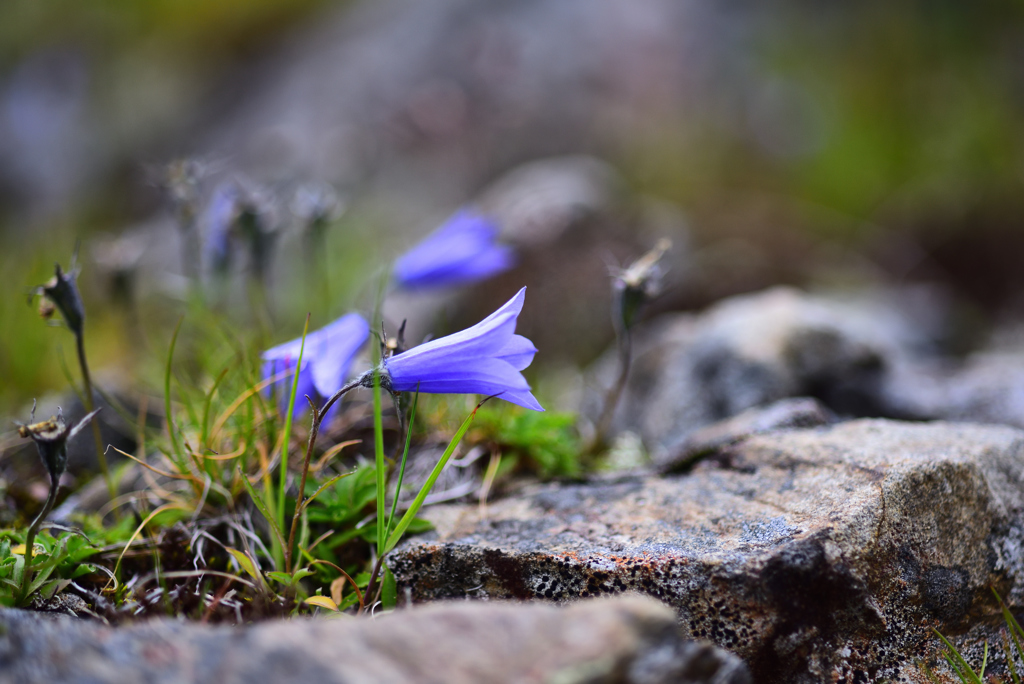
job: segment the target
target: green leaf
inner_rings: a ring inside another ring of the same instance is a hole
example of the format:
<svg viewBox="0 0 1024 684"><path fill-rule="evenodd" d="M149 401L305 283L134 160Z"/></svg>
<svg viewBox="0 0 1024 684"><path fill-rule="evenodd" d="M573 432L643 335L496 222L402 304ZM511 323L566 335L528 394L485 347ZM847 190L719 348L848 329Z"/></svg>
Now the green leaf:
<svg viewBox="0 0 1024 684"><path fill-rule="evenodd" d="M386 564L384 567L384 573L381 598L384 609L394 609L397 604L397 586L395 577Z"/></svg>
<svg viewBox="0 0 1024 684"><path fill-rule="evenodd" d="M534 472L542 479L557 477L574 477L579 475L583 466L580 456L584 451L581 438L576 428L577 416L571 413L521 411L505 403L480 411L477 422L483 433L484 440L496 443L508 458L505 462L506 470L517 465Z"/></svg>
<svg viewBox="0 0 1024 684"><path fill-rule="evenodd" d="M331 478L319 487L313 494L306 498L302 505L303 509L307 508L317 497L332 485L352 475L356 472L355 470L337 475Z"/></svg>
<svg viewBox="0 0 1024 684"><path fill-rule="evenodd" d="M292 576L293 578L293 582L296 583L306 578L315 574L315 573L307 568L302 568L295 571Z"/></svg>
<svg viewBox="0 0 1024 684"><path fill-rule="evenodd" d="M355 592L351 592L343 597L341 604L339 605L339 609L343 611L357 604L358 599Z"/></svg>
<svg viewBox="0 0 1024 684"><path fill-rule="evenodd" d="M307 568L303 568L291 573L278 571L274 571L266 573L268 577L286 586L295 586L303 579L316 574Z"/></svg>
<svg viewBox="0 0 1024 684"><path fill-rule="evenodd" d="M86 575L95 573L99 570L94 565L82 563L84 564L79 564L71 574L69 578L73 580Z"/></svg>
<svg viewBox="0 0 1024 684"><path fill-rule="evenodd" d="M414 519L420 508L449 460L469 428L479 409L487 399L483 399L464 421L450 442L448 446L414 500L395 528L394 532L390 535L384 548L385 554L394 548Z"/></svg>
<svg viewBox="0 0 1024 684"><path fill-rule="evenodd" d="M261 579L260 575L253 561L246 553L230 547L224 547L238 563L242 570L252 577L259 583Z"/></svg>

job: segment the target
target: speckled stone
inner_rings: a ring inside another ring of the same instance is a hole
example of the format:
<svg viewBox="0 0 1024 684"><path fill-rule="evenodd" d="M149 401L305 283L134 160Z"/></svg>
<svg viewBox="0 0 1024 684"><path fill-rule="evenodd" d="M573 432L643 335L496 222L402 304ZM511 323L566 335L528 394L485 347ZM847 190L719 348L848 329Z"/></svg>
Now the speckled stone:
<svg viewBox="0 0 1024 684"><path fill-rule="evenodd" d="M584 603L565 609L547 605L452 603L400 611L370 619L343 618L278 621L243 627L212 627L179 621L158 620L118 629L66 618L44 619L23 611L0 609L0 684L277 684L287 682L326 684L495 684L752 684L748 672L737 658L709 644L683 640L671 610L650 599L632 596Z"/></svg>
<svg viewBox="0 0 1024 684"><path fill-rule="evenodd" d="M492 503L482 515L476 506L441 506L426 513L438 525L434 538L411 539L390 561L405 596L414 601L456 597L538 599L566 602L589 596L635 592L653 595L674 608L687 635L711 640L745 658L757 682L839 682L926 681L913 660L934 661L936 640L929 630L934 626L953 636L986 619L998 625L993 585L1016 606L1024 604L1021 540L1024 536L1024 432L1010 428L941 423L927 424L864 420L831 426L754 435L730 444L686 475L629 478L571 485L540 485L516 497Z"/></svg>

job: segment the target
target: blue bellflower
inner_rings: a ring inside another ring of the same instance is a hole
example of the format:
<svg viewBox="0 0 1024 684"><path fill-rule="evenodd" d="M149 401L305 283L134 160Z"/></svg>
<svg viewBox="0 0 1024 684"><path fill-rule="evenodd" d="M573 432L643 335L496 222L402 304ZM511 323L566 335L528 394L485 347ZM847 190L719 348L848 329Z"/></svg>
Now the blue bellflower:
<svg viewBox="0 0 1024 684"><path fill-rule="evenodd" d="M340 318L321 329L307 334L297 388L294 415L300 414L308 405L303 396L308 395L313 399L329 397L342 387L347 377L352 360L369 336L369 325L359 314L351 313ZM264 380L284 372L283 377L270 384L267 388L268 395L272 387L278 386L282 412L287 411L287 403L302 342L300 338L277 346L264 352L261 356L263 361L262 374Z"/></svg>
<svg viewBox="0 0 1024 684"><path fill-rule="evenodd" d="M530 387L520 371L529 366L537 350L530 340L514 333L518 317L525 299L525 286L508 302L481 322L460 332L430 341L412 349L384 360L382 384L394 391L419 391L424 393L497 395L501 399L537 411L545 411L530 391Z"/></svg>
<svg viewBox="0 0 1024 684"><path fill-rule="evenodd" d="M397 284L407 289L422 289L463 284L484 279L509 269L516 262L512 248L495 243L500 229L493 221L474 211L463 209L456 213L429 236L395 262L394 274Z"/></svg>
<svg viewBox="0 0 1024 684"><path fill-rule="evenodd" d="M231 254L231 233L238 216L240 195L238 188L233 183L227 182L217 186L213 193L205 210L203 218L206 230L205 255L215 271L224 272L230 264Z"/></svg>

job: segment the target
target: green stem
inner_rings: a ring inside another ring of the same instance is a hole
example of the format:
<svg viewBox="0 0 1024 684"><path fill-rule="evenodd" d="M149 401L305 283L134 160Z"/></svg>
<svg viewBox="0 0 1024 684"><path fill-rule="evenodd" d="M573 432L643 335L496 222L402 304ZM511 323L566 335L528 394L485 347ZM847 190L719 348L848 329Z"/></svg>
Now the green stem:
<svg viewBox="0 0 1024 684"><path fill-rule="evenodd" d="M385 542L386 509L385 504L385 490L386 486L384 453L380 377L379 372L375 369L373 373L373 400L374 422L374 433L377 499L377 549L378 557L382 556Z"/></svg>
<svg viewBox="0 0 1024 684"><path fill-rule="evenodd" d="M19 604L27 598L28 589L31 583L31 566L33 555L35 537L41 524L52 509L55 502L59 486L59 475L51 475L51 484L49 493L43 508L32 522L26 535L25 561L23 573L22 587L20 591Z"/></svg>
<svg viewBox="0 0 1024 684"><path fill-rule="evenodd" d="M84 390L84 400L86 412L91 412L94 408L92 385L84 347L84 334L76 334L76 345L78 358L83 378ZM106 483L111 500L116 499L116 488L109 471L105 453L102 444L102 440L98 421L93 420L91 426L94 439L97 459L102 474Z"/></svg>
<svg viewBox="0 0 1024 684"><path fill-rule="evenodd" d="M601 414L597 423L593 440L588 451L592 455L604 449L607 445L607 438L615 412L620 400L628 379L632 357L632 345L631 330L624 319L622 297L621 292L616 295L616 304L613 318L618 348L618 359L619 365L617 378L606 394Z"/></svg>

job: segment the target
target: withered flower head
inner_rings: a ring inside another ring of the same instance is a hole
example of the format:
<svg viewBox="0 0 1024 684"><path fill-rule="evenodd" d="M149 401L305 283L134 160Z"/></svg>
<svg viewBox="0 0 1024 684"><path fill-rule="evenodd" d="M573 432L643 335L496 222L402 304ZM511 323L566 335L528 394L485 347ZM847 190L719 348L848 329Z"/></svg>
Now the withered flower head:
<svg viewBox="0 0 1024 684"><path fill-rule="evenodd" d="M82 336L85 317L84 306L76 282L78 270L74 265L66 274L59 264L55 264L55 275L46 283L35 289L33 293L44 296L53 306L40 305L40 315L48 319L53 313L53 307L60 311L69 329L77 336Z"/></svg>
<svg viewBox="0 0 1024 684"><path fill-rule="evenodd" d="M18 434L23 438L31 438L35 443L41 458L51 477L55 483L65 471L67 464L67 443L84 428L95 415L99 412L99 408L92 411L72 427L67 426L59 406L56 415L42 422L34 422L36 405L34 400L29 424L18 424Z"/></svg>
<svg viewBox="0 0 1024 684"><path fill-rule="evenodd" d="M613 281L620 312L621 322L627 329L631 327L641 307L661 293L662 281L664 271L660 264L660 260L671 247L671 241L666 238L661 238L654 248L642 256L625 269L613 272Z"/></svg>

